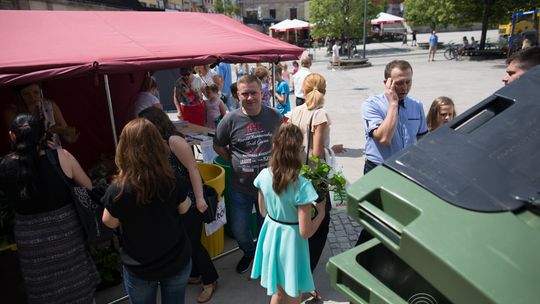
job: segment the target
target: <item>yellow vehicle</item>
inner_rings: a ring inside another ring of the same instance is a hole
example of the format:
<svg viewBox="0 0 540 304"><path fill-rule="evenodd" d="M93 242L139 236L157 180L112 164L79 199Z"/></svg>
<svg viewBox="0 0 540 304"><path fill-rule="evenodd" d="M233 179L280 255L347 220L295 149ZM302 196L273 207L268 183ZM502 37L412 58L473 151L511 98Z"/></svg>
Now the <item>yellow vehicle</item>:
<svg viewBox="0 0 540 304"><path fill-rule="evenodd" d="M521 20L515 24L514 31L514 33L520 33L525 31L534 29L534 22L527 20ZM499 36L506 36L506 37L510 36L512 26L512 22L510 22L506 24L499 24Z"/></svg>
<svg viewBox="0 0 540 304"><path fill-rule="evenodd" d="M529 39L533 46L538 44L538 38L540 31L540 8L528 11L520 11L513 14L511 22L499 25L499 37L500 47L507 50L507 54L509 55L521 48L522 42L525 38Z"/></svg>

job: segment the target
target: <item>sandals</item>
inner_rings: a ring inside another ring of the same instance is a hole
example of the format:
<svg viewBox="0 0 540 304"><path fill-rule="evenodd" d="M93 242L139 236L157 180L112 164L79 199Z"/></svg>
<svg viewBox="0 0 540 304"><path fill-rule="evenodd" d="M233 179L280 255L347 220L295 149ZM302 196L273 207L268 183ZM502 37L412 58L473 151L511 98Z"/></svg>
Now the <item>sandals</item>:
<svg viewBox="0 0 540 304"><path fill-rule="evenodd" d="M198 277L189 277L188 282L189 285L198 285L202 283L202 277L200 276L196 276Z"/></svg>
<svg viewBox="0 0 540 304"><path fill-rule="evenodd" d="M312 298L305 302L306 303L322 303L322 298L316 290L314 290L307 293L307 294Z"/></svg>
<svg viewBox="0 0 540 304"><path fill-rule="evenodd" d="M204 285L202 291L197 299L198 304L199 303L203 303L207 302L211 299L217 288L217 281L215 281L215 282L208 285Z"/></svg>

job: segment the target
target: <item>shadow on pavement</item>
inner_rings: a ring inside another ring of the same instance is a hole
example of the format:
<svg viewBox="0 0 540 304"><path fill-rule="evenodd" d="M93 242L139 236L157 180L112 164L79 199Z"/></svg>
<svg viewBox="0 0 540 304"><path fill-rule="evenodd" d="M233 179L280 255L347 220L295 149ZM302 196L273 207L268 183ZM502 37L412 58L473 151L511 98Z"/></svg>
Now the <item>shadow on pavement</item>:
<svg viewBox="0 0 540 304"><path fill-rule="evenodd" d="M355 148L348 148L346 147L344 148L348 150L347 151L342 153L336 154L336 157L342 157L355 158L359 158L365 154L365 152L363 148L353 149Z"/></svg>

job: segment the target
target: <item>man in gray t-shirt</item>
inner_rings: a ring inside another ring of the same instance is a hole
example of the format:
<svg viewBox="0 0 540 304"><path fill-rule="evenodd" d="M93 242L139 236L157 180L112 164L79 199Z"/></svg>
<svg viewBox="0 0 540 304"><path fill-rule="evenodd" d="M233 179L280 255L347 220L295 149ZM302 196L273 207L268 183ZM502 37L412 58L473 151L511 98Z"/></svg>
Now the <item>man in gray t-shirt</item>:
<svg viewBox="0 0 540 304"><path fill-rule="evenodd" d="M262 87L260 81L254 76L249 75L241 77L237 83L239 99L242 107L225 115L217 127L214 139L214 150L222 157L231 163L232 170L230 186L231 199L230 212L231 225L232 231L244 255L237 265L236 269L239 274L247 271L253 259L256 247L253 241L254 236L251 231L251 215L254 207L257 211L257 221L259 228L262 224L262 218L258 209L258 193L253 184L255 178L261 170L267 167L271 152L273 134L282 122L281 114L277 110L261 105Z"/></svg>

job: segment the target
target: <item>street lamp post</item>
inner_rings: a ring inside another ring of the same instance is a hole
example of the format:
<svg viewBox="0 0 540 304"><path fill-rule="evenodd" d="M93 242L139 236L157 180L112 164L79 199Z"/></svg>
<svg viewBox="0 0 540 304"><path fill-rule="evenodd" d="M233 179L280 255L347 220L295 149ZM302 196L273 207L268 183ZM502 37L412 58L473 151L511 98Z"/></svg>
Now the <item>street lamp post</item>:
<svg viewBox="0 0 540 304"><path fill-rule="evenodd" d="M364 10L363 35L363 59L367 58L366 57L366 40L367 22L367 0L364 0Z"/></svg>

